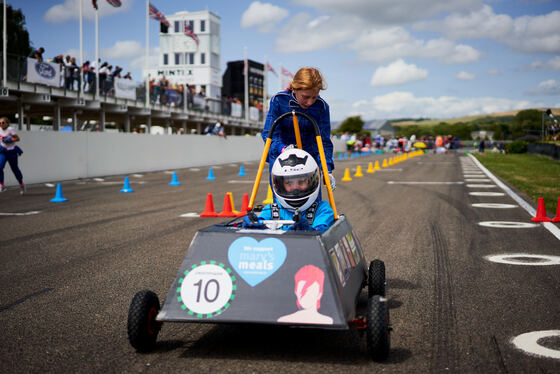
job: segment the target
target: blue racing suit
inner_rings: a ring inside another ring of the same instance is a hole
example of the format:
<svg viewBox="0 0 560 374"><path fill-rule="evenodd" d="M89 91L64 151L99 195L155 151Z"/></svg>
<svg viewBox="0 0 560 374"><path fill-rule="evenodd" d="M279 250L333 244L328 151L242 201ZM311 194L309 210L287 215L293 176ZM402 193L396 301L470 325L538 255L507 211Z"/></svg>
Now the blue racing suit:
<svg viewBox="0 0 560 374"><path fill-rule="evenodd" d="M325 153L326 162L329 173L334 170L333 149L333 145L330 136L331 131L329 107L327 103L320 97L307 109L301 108L291 90L285 90L277 93L270 101L270 106L262 134L262 138L266 142L271 125L280 115L293 110L307 114L316 121L319 128ZM276 125L275 131L271 138L271 145L267 160L271 168L283 148L291 144L296 145L297 143L295 138L292 117L288 116ZM321 169L321 163L316 138L315 131L312 124L305 118L298 116L298 120L303 150L311 154Z"/></svg>
<svg viewBox="0 0 560 374"><path fill-rule="evenodd" d="M307 230L327 230L334 222L334 213L329 203L324 200L320 200L315 212L314 219L310 226L308 223L306 217L307 210L302 212L300 221L296 222L296 226L289 225L285 225L281 228L284 230L296 229ZM280 216L279 220L292 220L293 218L294 211L285 208L278 204ZM258 219L268 220L272 220L272 203L264 207Z"/></svg>

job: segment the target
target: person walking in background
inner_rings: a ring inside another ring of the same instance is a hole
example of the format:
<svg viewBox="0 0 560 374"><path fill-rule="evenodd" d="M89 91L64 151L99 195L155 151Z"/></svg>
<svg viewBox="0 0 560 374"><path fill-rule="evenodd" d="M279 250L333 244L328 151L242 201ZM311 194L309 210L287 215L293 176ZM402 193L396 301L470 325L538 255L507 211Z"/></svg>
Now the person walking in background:
<svg viewBox="0 0 560 374"><path fill-rule="evenodd" d="M2 117L0 120L0 192L3 192L7 190L4 184L4 169L6 162L8 162L13 173L19 183L20 193L24 194L26 190L25 184L23 182L23 176L18 166L18 158L23 152L20 147L15 144L20 139L14 128L9 127L9 121L7 117Z"/></svg>
<svg viewBox="0 0 560 374"><path fill-rule="evenodd" d="M271 99L268 113L262 134L262 138L266 142L272 123L281 115L294 110L308 115L315 120L319 128L324 149L328 172L332 188L335 189L335 180L332 173L334 169L333 146L330 136L331 130L329 106L319 95L320 90L326 89L326 85L319 70L311 67L305 67L298 70L287 90L279 92ZM268 161L271 169L275 160L288 146L295 145L296 141L291 117L285 117L276 127L271 137L272 141L267 161ZM321 165L319 152L315 137L315 131L311 123L305 118L298 119L303 150L307 151L316 160L317 164Z"/></svg>

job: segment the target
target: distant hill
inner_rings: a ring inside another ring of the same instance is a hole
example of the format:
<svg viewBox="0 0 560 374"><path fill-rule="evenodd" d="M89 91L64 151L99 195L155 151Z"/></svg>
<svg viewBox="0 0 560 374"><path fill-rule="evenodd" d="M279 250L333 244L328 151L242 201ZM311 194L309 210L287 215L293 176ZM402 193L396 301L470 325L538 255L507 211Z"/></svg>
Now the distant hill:
<svg viewBox="0 0 560 374"><path fill-rule="evenodd" d="M498 118L503 117L504 121L508 117L514 117L520 110L513 110L513 111L467 116L444 119L409 119L411 118L403 119L379 120L363 120L367 124L376 122L379 123L383 123L387 121L396 126L419 125L429 126L438 124L444 122L451 124L462 122L470 122L486 118ZM335 122L331 122L331 130L336 130L343 121L337 121ZM556 109L551 108L553 115L560 118L560 108ZM542 108L538 108L538 110L547 110Z"/></svg>

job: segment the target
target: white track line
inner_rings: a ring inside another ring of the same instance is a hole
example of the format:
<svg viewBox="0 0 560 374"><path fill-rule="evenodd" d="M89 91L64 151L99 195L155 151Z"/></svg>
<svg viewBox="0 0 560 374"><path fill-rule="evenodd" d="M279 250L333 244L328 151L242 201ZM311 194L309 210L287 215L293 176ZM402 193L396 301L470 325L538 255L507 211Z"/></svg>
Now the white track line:
<svg viewBox="0 0 560 374"><path fill-rule="evenodd" d="M473 156L470 153L468 156L478 165L480 169L484 171L489 178L490 178L511 197L524 209L533 217L536 215L536 211L533 207L514 192L507 186L503 183L486 168ZM541 224L549 231L558 239L560 240L560 229L552 223L548 222L545 222Z"/></svg>

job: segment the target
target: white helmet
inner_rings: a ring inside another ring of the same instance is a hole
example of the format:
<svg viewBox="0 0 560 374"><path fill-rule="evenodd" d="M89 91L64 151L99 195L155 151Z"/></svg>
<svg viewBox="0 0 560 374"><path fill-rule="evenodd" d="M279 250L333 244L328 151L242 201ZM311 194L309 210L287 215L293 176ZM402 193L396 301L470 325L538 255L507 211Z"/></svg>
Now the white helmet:
<svg viewBox="0 0 560 374"><path fill-rule="evenodd" d="M312 156L305 151L296 148L286 150L278 156L274 163L271 171L272 187L279 203L286 209L294 210L298 208L303 211L310 207L317 199L320 189L320 179L318 165Z"/></svg>

